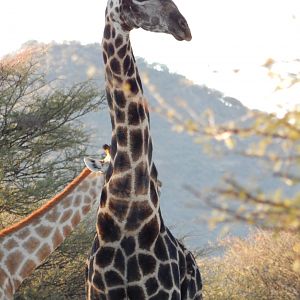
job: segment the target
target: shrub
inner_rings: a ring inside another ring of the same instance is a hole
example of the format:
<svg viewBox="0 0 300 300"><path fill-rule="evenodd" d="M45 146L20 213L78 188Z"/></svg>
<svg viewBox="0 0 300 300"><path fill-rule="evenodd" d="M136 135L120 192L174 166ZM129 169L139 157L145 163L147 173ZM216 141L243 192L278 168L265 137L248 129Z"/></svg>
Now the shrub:
<svg viewBox="0 0 300 300"><path fill-rule="evenodd" d="M299 299L300 295L300 273L295 263L297 255L299 255L300 241L299 235L295 234L282 232L277 235L270 231L255 230L251 232L247 238L228 238L219 242L219 245L224 248L224 255L206 259L200 263L202 270L202 274L204 281L204 298L208 300L228 299L237 300L247 299L248 300L262 300L266 299L279 300Z"/></svg>

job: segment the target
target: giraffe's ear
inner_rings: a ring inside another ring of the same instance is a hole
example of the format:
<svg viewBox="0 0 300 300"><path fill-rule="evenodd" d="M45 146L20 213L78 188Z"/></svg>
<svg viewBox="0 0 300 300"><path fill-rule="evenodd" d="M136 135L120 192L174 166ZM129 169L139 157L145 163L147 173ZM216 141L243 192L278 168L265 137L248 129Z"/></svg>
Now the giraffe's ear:
<svg viewBox="0 0 300 300"><path fill-rule="evenodd" d="M87 168L93 172L99 172L104 173L106 170L105 165L101 160L88 157L84 157L84 162Z"/></svg>

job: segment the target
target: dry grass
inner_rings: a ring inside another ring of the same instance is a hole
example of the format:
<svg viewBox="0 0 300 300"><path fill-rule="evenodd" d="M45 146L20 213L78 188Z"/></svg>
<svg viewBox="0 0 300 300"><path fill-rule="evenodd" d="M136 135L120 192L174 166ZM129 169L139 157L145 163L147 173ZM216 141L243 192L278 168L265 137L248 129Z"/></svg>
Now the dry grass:
<svg viewBox="0 0 300 300"><path fill-rule="evenodd" d="M299 235L287 233L282 233L275 235L270 232L255 230L246 239L235 238L231 238L221 241L220 244L225 248L225 252L222 257L210 258L200 261L204 283L204 296L206 300L230 299L235 300L279 300L300 299L300 273L296 263L299 249L300 241Z"/></svg>

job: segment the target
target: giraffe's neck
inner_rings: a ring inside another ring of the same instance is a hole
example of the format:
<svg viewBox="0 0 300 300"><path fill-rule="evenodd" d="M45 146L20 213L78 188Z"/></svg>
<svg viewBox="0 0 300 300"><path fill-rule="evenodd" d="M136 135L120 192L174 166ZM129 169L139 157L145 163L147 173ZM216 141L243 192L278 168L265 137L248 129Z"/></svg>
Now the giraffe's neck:
<svg viewBox="0 0 300 300"><path fill-rule="evenodd" d="M8 299L12 299L13 295L23 280L29 276L37 266L41 264L65 239L88 212L101 192L103 185L103 175L99 173L91 173L86 168L82 174L75 179L65 190L27 218L14 226L0 232L0 300Z"/></svg>
<svg viewBox="0 0 300 300"><path fill-rule="evenodd" d="M152 145L149 128L149 115L146 101L143 95L142 85L131 46L128 32L122 29L120 25L110 20L107 20L104 32L104 36L102 44L106 75L106 90L112 125L112 161L113 171L115 176L123 176L127 174L131 176L134 183L140 177L149 178L152 164ZM149 190L149 186L148 182L144 182L137 187L133 186L130 192L130 196L142 194L145 195Z"/></svg>
<svg viewBox="0 0 300 300"><path fill-rule="evenodd" d="M101 196L101 206L98 214L97 231L101 243L119 241L123 235L129 235L135 232L141 231L144 224L152 220L155 227L159 232L160 224L158 193L156 168L152 161L152 144L149 129L149 115L147 105L144 97L141 83L130 42L129 33L116 22L112 21L107 12L104 34L102 43L106 77L106 89L112 124L111 167L107 172L106 183Z"/></svg>

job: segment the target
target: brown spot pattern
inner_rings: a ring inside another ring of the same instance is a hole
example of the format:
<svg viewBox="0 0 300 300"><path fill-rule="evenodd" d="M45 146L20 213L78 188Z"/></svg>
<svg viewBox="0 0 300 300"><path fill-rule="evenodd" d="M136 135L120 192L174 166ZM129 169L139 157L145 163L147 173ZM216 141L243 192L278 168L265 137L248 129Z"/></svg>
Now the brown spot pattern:
<svg viewBox="0 0 300 300"><path fill-rule="evenodd" d="M47 220L51 222L55 222L58 219L60 214L59 213L56 207L54 208L50 211L48 213L46 217Z"/></svg>
<svg viewBox="0 0 300 300"><path fill-rule="evenodd" d="M93 187L92 189L90 189L89 195L93 198L95 198L97 195L96 191ZM86 197L88 197L87 195ZM91 202L91 199L90 200Z"/></svg>
<svg viewBox="0 0 300 300"><path fill-rule="evenodd" d="M0 286L3 286L5 281L8 276L0 267Z"/></svg>
<svg viewBox="0 0 300 300"><path fill-rule="evenodd" d="M66 197L68 198L64 199L62 203L63 207L63 208L67 208L71 206L72 202L72 198L70 197Z"/></svg>
<svg viewBox="0 0 300 300"><path fill-rule="evenodd" d="M92 201L91 197L90 197L86 195L84 198L84 203L86 204L90 204Z"/></svg>
<svg viewBox="0 0 300 300"><path fill-rule="evenodd" d="M17 237L21 239L25 239L30 234L30 230L27 228L25 228L21 230L17 235Z"/></svg>
<svg viewBox="0 0 300 300"><path fill-rule="evenodd" d="M25 278L35 269L36 265L34 261L30 260L28 260L23 266L21 271L20 274L22 278Z"/></svg>
<svg viewBox="0 0 300 300"><path fill-rule="evenodd" d="M83 192L87 192L89 188L89 184L87 182L83 181L78 187L78 191Z"/></svg>
<svg viewBox="0 0 300 300"><path fill-rule="evenodd" d="M58 247L63 241L63 237L58 229L57 229L54 234L52 238L53 247L54 249Z"/></svg>
<svg viewBox="0 0 300 300"><path fill-rule="evenodd" d="M16 241L15 240L11 238L11 239L8 240L4 245L4 247L8 250L10 250L14 248L18 245Z"/></svg>
<svg viewBox="0 0 300 300"><path fill-rule="evenodd" d="M82 196L81 195L77 195L75 198L74 205L74 207L76 207L80 206L82 199L81 200Z"/></svg>
<svg viewBox="0 0 300 300"><path fill-rule="evenodd" d="M63 233L65 237L69 235L71 233L72 229L71 227L67 225L68 226L64 226L63 231Z"/></svg>
<svg viewBox="0 0 300 300"><path fill-rule="evenodd" d="M13 280L14 284L14 288L15 290L20 286L21 282L19 280L15 279Z"/></svg>
<svg viewBox="0 0 300 300"><path fill-rule="evenodd" d="M123 221L126 216L128 209L130 204L129 201L120 199L111 198L109 201L109 208L111 212L120 222Z"/></svg>
<svg viewBox="0 0 300 300"><path fill-rule="evenodd" d="M90 205L86 206L85 205L82 209L83 216L84 215L85 215L89 212L90 208Z"/></svg>
<svg viewBox="0 0 300 300"><path fill-rule="evenodd" d="M39 237L40 235L43 239L44 238L48 237L50 233L52 230L52 228L48 226L42 225L41 225L39 226L34 230L38 233Z"/></svg>
<svg viewBox="0 0 300 300"><path fill-rule="evenodd" d="M18 269L21 262L23 258L23 254L19 251L15 251L8 255L8 256L5 263L10 274L14 275L17 270Z"/></svg>
<svg viewBox="0 0 300 300"><path fill-rule="evenodd" d="M80 215L79 212L75 212L77 213L72 217L71 222L73 227L74 227L79 223L81 218L80 219Z"/></svg>
<svg viewBox="0 0 300 300"><path fill-rule="evenodd" d="M37 256L41 262L43 260L51 253L51 249L49 245L47 244L44 245L39 249L37 253Z"/></svg>
<svg viewBox="0 0 300 300"><path fill-rule="evenodd" d="M60 220L58 221L61 223L63 223L70 219L71 216L73 212L70 208L69 210L65 211Z"/></svg>
<svg viewBox="0 0 300 300"><path fill-rule="evenodd" d="M30 237L28 240L23 243L23 247L30 253L31 253L36 249L37 249L40 244L40 241L34 237Z"/></svg>

